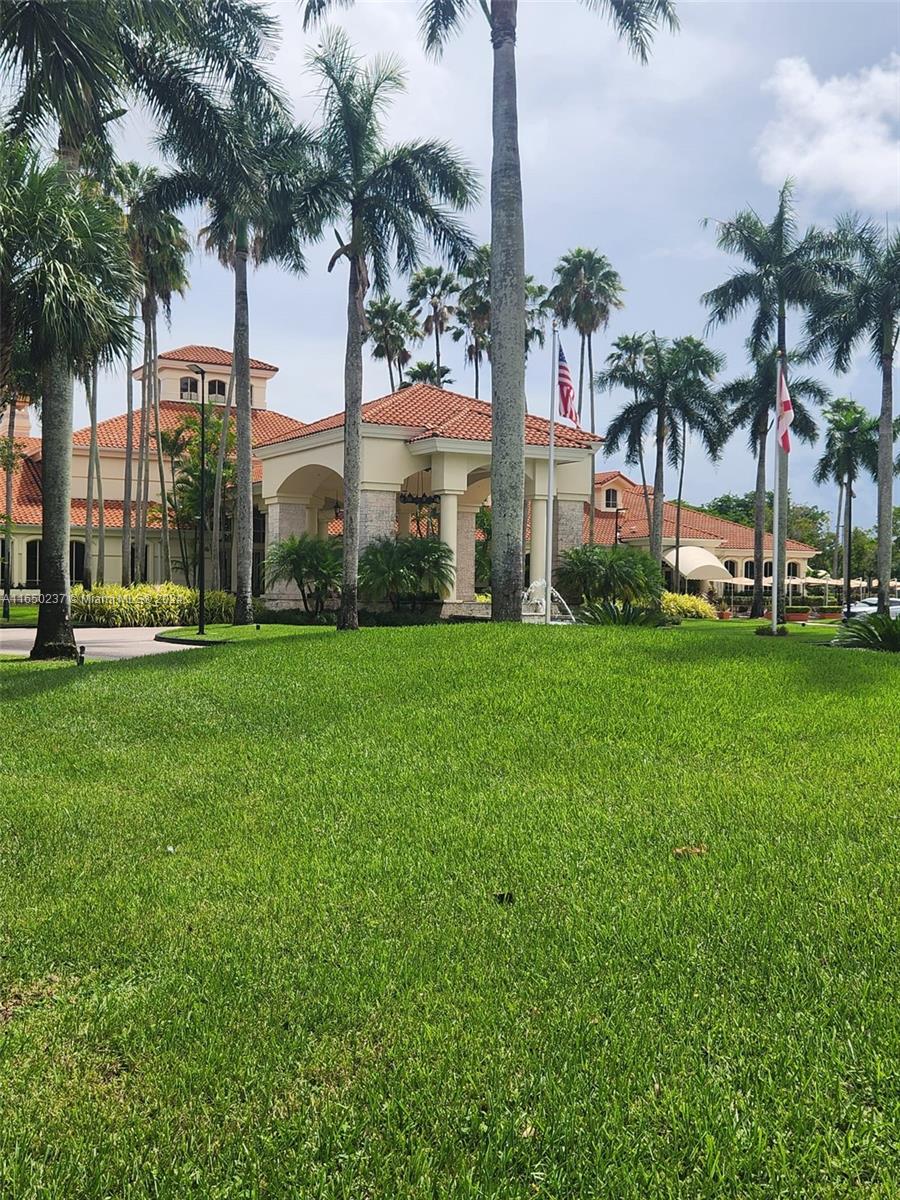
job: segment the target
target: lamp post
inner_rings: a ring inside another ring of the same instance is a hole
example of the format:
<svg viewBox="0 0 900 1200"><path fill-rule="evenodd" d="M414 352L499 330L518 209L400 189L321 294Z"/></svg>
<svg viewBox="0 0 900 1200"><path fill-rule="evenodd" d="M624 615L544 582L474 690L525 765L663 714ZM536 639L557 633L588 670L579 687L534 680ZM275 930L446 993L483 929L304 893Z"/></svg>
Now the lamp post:
<svg viewBox="0 0 900 1200"><path fill-rule="evenodd" d="M618 506L615 511L615 545L617 546L621 543L620 524L620 519L622 515L626 513L627 509Z"/></svg>
<svg viewBox="0 0 900 1200"><path fill-rule="evenodd" d="M206 600L205 571L205 506L206 484L206 398L205 369L197 364L189 364L189 370L200 376L201 384L200 411L200 432L201 436L200 457L199 542L198 583L199 600L198 607L198 635L205 635L205 604Z"/></svg>

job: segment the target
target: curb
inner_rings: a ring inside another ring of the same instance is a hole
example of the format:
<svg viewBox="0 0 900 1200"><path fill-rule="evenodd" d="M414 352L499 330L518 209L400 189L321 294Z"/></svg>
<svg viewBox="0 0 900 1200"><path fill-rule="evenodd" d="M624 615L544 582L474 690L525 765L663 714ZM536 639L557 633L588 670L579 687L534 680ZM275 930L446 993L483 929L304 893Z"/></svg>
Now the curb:
<svg viewBox="0 0 900 1200"><path fill-rule="evenodd" d="M204 639L172 636L168 634L159 633L154 636L154 641L167 644L195 647L204 647L228 644L227 639Z"/></svg>

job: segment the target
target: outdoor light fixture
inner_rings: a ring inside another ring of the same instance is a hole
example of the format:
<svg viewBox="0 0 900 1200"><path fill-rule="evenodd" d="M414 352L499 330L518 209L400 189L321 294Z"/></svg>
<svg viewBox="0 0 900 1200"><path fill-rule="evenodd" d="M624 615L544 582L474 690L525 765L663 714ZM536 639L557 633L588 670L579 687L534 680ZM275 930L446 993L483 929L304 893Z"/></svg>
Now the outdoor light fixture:
<svg viewBox="0 0 900 1200"><path fill-rule="evenodd" d="M205 570L205 506L206 484L206 396L205 369L198 364L188 363L188 369L201 377L200 420L201 443L200 448L200 484L198 590L199 595L198 616L198 635L205 635L205 605L206 601Z"/></svg>
<svg viewBox="0 0 900 1200"><path fill-rule="evenodd" d="M852 543L852 504L853 492L851 476L849 470L845 475L844 480L846 496L845 527L847 533L845 539L844 586L845 620L851 620L851 599L850 594Z"/></svg>
<svg viewBox="0 0 900 1200"><path fill-rule="evenodd" d="M620 517L627 512L627 508L616 508L615 513L615 544L619 545L621 540L620 529Z"/></svg>

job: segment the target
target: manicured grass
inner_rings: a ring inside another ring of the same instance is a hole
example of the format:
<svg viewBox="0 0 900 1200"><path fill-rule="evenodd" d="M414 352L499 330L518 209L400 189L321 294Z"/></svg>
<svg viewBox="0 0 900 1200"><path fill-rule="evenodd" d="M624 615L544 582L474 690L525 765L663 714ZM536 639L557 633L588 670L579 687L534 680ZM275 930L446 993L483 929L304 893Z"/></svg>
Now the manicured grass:
<svg viewBox="0 0 900 1200"><path fill-rule="evenodd" d="M811 636L757 639L750 626L722 623L661 630L468 626L365 630L354 636L319 630L125 663L66 666L2 664L0 855L0 1194L20 1200L157 1197L417 1200L428 1198L892 1198L900 1194L900 1053L898 664L891 656L830 649Z"/></svg>
<svg viewBox="0 0 900 1200"><path fill-rule="evenodd" d="M12 604L10 606L10 621L5 621L0 618L0 633L3 628L14 627L37 628L38 605Z"/></svg>

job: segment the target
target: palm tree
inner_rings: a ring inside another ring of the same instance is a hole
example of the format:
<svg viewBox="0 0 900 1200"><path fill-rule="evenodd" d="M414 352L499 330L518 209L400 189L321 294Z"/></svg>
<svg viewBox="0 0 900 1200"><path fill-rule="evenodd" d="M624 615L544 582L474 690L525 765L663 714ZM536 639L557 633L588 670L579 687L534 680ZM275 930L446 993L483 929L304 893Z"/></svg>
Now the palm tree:
<svg viewBox="0 0 900 1200"><path fill-rule="evenodd" d="M636 413L639 409L638 382L644 366L644 357L649 341L645 334L636 333L621 335L613 342L611 352L607 355L605 368L596 375L596 386L602 390L608 390L617 384L632 390ZM627 428L623 434L625 445L625 462L630 465L635 463L639 466L648 532L651 526L650 498L647 484L644 445L649 417L637 417L635 424Z"/></svg>
<svg viewBox="0 0 900 1200"><path fill-rule="evenodd" d="M523 578L523 516L525 493L524 450L525 394L525 281L523 204L518 136L517 89L515 48L519 0L480 0L479 8L489 23L493 54L493 153L491 183L492 259L491 281L492 345L492 505L493 511L492 620L521 621ZM645 63L658 26L677 28L673 0L583 0L589 7L601 9L641 61ZM471 0L421 0L420 23L426 50L437 55L474 5ZM304 28L318 21L336 2L345 5L353 0L303 0Z"/></svg>
<svg viewBox="0 0 900 1200"><path fill-rule="evenodd" d="M407 347L408 342L418 340L421 336L417 319L403 303L386 295L373 300L366 308L367 340L372 341L372 357L387 362L391 394L403 383L402 369L410 360L411 355ZM394 369L395 364L397 368L397 378L395 382Z"/></svg>
<svg viewBox="0 0 900 1200"><path fill-rule="evenodd" d="M826 429L823 451L815 468L814 480L818 485L831 481L837 483L845 498L843 539L845 570L846 575L852 541L851 514L851 499L855 482L864 471L877 481L879 472L880 420L869 415L861 405L847 398L837 398L825 409ZM894 462L890 475L894 474Z"/></svg>
<svg viewBox="0 0 900 1200"><path fill-rule="evenodd" d="M894 426L892 381L894 356L900 331L900 231L891 233L855 216L847 216L838 221L837 234L847 245L853 257L850 273L843 285L828 291L813 307L808 324L810 340L807 348L812 357L819 357L828 350L835 371L843 372L849 368L854 349L861 340L867 339L872 357L881 374L881 398L878 445L877 567L879 612L887 611L892 551Z"/></svg>
<svg viewBox="0 0 900 1200"><path fill-rule="evenodd" d="M457 322L451 334L455 341L465 340L465 356L474 367L474 397L480 398L480 367L485 355L490 356L490 330L491 318L490 295L490 265L491 251L489 245L480 245L459 270L460 288L456 314Z"/></svg>
<svg viewBox="0 0 900 1200"><path fill-rule="evenodd" d="M764 575L764 539L766 527L766 461L767 439L776 408L777 358L774 346L753 357L753 373L725 384L720 393L722 402L728 412L732 429L747 428L749 449L756 459L756 476L754 506L754 574L751 616L761 617L764 609L763 583ZM828 389L811 377L792 375L790 387L794 411L793 433L801 440L811 445L817 437L816 425L806 403L825 404L829 396Z"/></svg>
<svg viewBox="0 0 900 1200"><path fill-rule="evenodd" d="M525 346L526 360L532 348L536 345L543 348L545 341L545 331L547 318L552 309L549 290L546 286L537 282L531 274L525 276Z"/></svg>
<svg viewBox="0 0 900 1200"><path fill-rule="evenodd" d="M423 238L455 264L461 264L472 249L472 241L453 210L468 208L478 193L470 168L443 142L420 141L390 146L384 140L381 119L392 96L404 86L404 73L395 58L380 58L363 67L343 32L330 30L309 60L322 81L321 175L309 186L307 206L342 222L345 228L328 266L331 271L342 258L348 262L347 336L345 362L343 573L339 629L355 629L359 623L357 607L361 452L362 348L366 329L364 304L371 270L377 291L387 291L392 258L403 273L416 269Z"/></svg>
<svg viewBox="0 0 900 1200"><path fill-rule="evenodd" d="M434 336L437 386L440 387L442 377L440 343L441 334L446 331L450 319L456 311L456 306L449 302L460 290L458 281L455 275L439 266L426 266L412 274L409 284L409 310L418 316L423 307L427 310L422 325L423 336Z"/></svg>
<svg viewBox="0 0 900 1200"><path fill-rule="evenodd" d="M840 284L847 276L845 247L839 238L810 227L802 236L798 230L791 180L783 184L774 217L768 225L751 209L742 210L733 219L717 223L717 245L721 250L741 256L747 265L701 298L710 310L709 328L730 320L750 305L755 309L748 346L752 355L761 354L774 340L786 372L789 359L786 322L789 309L807 312L817 304L828 284ZM784 501L779 508L778 529L774 531L780 578L773 581L773 602L782 616L785 602L784 585L787 529L788 455L779 447L777 454L778 491Z"/></svg>
<svg viewBox="0 0 900 1200"><path fill-rule="evenodd" d="M655 468L650 530L650 554L661 565L662 559L665 458L683 474L682 451L687 429L696 429L708 453L715 457L724 439L724 427L710 385L713 376L721 365L721 358L698 339L687 337L668 341L654 336L645 345L639 364L629 362L613 363L605 374L606 383L624 385L632 390L633 397L613 419L608 428L604 450L607 455L616 454L623 443L631 454L650 427L655 431Z"/></svg>
<svg viewBox="0 0 900 1200"><path fill-rule="evenodd" d="M55 123L58 127L58 158L65 171L76 173L86 144L110 156L109 126L138 99L172 132L189 140L214 138L221 128L220 98L225 91L247 99L271 95L271 84L256 63L275 24L263 7L244 0L217 0L216 5L170 0L132 0L127 4L97 4L90 0L71 0L64 4L48 4L39 0L20 0L4 7L0 28L0 69L5 69L14 98L9 125L18 133ZM68 530L69 514L70 456L74 368L66 365L69 347L61 346L45 381L56 390L45 394L43 464L54 485L43 494L44 522L55 526L54 543ZM39 622L36 647L69 647L67 589L61 602L46 601L48 616ZM44 542L42 556L48 578L41 583L42 596L57 596L60 582L68 586L68 547L62 576Z"/></svg>
<svg viewBox="0 0 900 1200"><path fill-rule="evenodd" d="M419 360L407 371L407 378L402 386L406 387L416 383L427 383L436 387L453 384L454 380L450 376L450 368L446 366L437 367L436 363L429 361Z"/></svg>
<svg viewBox="0 0 900 1200"><path fill-rule="evenodd" d="M578 248L563 255L553 271L557 281L549 295L556 315L564 327L574 326L580 337L578 400L578 416L582 415L586 351L590 394L591 432L596 432L594 400L593 334L608 324L611 309L623 307L622 295L624 290L621 279L606 257L595 250Z"/></svg>
<svg viewBox="0 0 900 1200"><path fill-rule="evenodd" d="M164 139L164 147L176 153L182 170L160 185L160 194L172 206L205 201L212 216L204 232L206 248L216 253L221 263L234 271L234 310L233 365L237 444L237 488L235 522L236 574L234 625L247 624L253 620L252 593L253 512L252 489L252 418L250 381L248 264L276 263L298 274L305 272L303 242L318 235L321 223L307 224L298 216L298 196L311 138L305 127L290 128L282 111L270 105L257 108L235 104L225 116L227 136L218 142L186 142L174 136ZM214 536L214 557L218 560L219 548Z"/></svg>
<svg viewBox="0 0 900 1200"><path fill-rule="evenodd" d="M92 181L69 174L58 166L43 168L35 159L23 212L32 231L31 256L16 282L13 320L27 347L28 363L42 375L42 483L43 515L40 581L42 597L32 658L75 657L76 649L69 616L69 554L73 376L86 362L123 355L132 333L127 310L137 282L122 233L120 213Z"/></svg>

